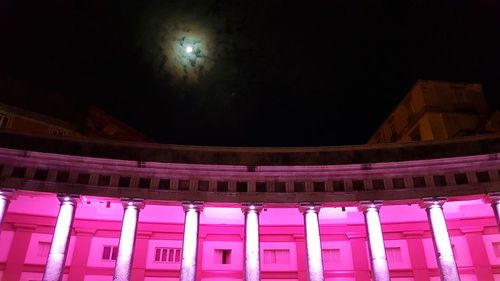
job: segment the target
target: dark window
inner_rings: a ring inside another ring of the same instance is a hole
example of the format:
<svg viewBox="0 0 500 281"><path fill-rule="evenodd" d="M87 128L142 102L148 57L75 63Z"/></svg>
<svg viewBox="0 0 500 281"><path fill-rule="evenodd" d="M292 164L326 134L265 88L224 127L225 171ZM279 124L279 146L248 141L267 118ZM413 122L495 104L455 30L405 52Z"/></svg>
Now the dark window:
<svg viewBox="0 0 500 281"><path fill-rule="evenodd" d="M99 175L98 180L98 185L101 186L109 186L110 182L110 178L112 178L108 175Z"/></svg>
<svg viewBox="0 0 500 281"><path fill-rule="evenodd" d="M118 186L121 187L128 187L130 186L131 178L129 177L120 177L119 180Z"/></svg>
<svg viewBox="0 0 500 281"><path fill-rule="evenodd" d="M426 187L425 178L423 176L419 176L417 177L413 177L413 181L414 185L415 188L419 188Z"/></svg>
<svg viewBox="0 0 500 281"><path fill-rule="evenodd" d="M4 167L3 165L0 165L0 176L2 174Z"/></svg>
<svg viewBox="0 0 500 281"><path fill-rule="evenodd" d="M392 181L394 190L395 189L404 189L405 187L404 179L402 178L393 178Z"/></svg>
<svg viewBox="0 0 500 281"><path fill-rule="evenodd" d="M139 188L148 189L150 188L151 183L151 179L149 178L140 178L139 181Z"/></svg>
<svg viewBox="0 0 500 281"><path fill-rule="evenodd" d="M385 189L384 184L384 183L383 179L374 179L373 181L372 179L373 189L376 190L383 190Z"/></svg>
<svg viewBox="0 0 500 281"><path fill-rule="evenodd" d="M286 192L286 183L284 182L276 182L275 185L275 192Z"/></svg>
<svg viewBox="0 0 500 281"><path fill-rule="evenodd" d="M170 188L170 179L161 179L160 178L159 183L158 189L163 190L169 190Z"/></svg>
<svg viewBox="0 0 500 281"><path fill-rule="evenodd" d="M7 128L8 123L9 119L9 117L3 114L0 114L0 128Z"/></svg>
<svg viewBox="0 0 500 281"><path fill-rule="evenodd" d="M209 181L199 181L198 186L198 190L201 191L208 191L209 189Z"/></svg>
<svg viewBox="0 0 500 281"><path fill-rule="evenodd" d="M86 173L81 173L78 175L77 182L79 184L88 184L90 179L90 174Z"/></svg>
<svg viewBox="0 0 500 281"><path fill-rule="evenodd" d="M247 192L248 190L248 186L247 182L237 182L236 187L237 192Z"/></svg>
<svg viewBox="0 0 500 281"><path fill-rule="evenodd" d="M267 192L267 183L265 182L257 182L256 185L256 192Z"/></svg>
<svg viewBox="0 0 500 281"><path fill-rule="evenodd" d="M445 186L447 185L446 178L444 175L434 175L433 178L435 187L436 186Z"/></svg>
<svg viewBox="0 0 500 281"><path fill-rule="evenodd" d="M57 171L56 180L56 182L68 182L69 178L69 172L67 171Z"/></svg>
<svg viewBox="0 0 500 281"><path fill-rule="evenodd" d="M303 182L294 182L294 192L305 192L305 183Z"/></svg>
<svg viewBox="0 0 500 281"><path fill-rule="evenodd" d="M182 191L189 191L189 186L190 184L189 180L179 180L179 184L178 189Z"/></svg>
<svg viewBox="0 0 500 281"><path fill-rule="evenodd" d="M476 172L476 176L479 183L490 182L490 178L488 172L486 171L482 171L480 172Z"/></svg>
<svg viewBox="0 0 500 281"><path fill-rule="evenodd" d="M25 167L14 167L12 173L12 177L19 178L23 178L25 177L26 169Z"/></svg>
<svg viewBox="0 0 500 281"><path fill-rule="evenodd" d="M334 181L333 183L333 187L334 191L343 191L345 190L344 183L343 181Z"/></svg>
<svg viewBox="0 0 500 281"><path fill-rule="evenodd" d="M230 264L231 262L231 250L227 249L215 249L214 252L214 264Z"/></svg>
<svg viewBox="0 0 500 281"><path fill-rule="evenodd" d="M35 171L34 178L36 180L45 181L47 179L48 175L48 170L44 169L38 169Z"/></svg>
<svg viewBox="0 0 500 281"><path fill-rule="evenodd" d="M314 182L313 185L314 192L325 192L325 183L323 182Z"/></svg>
<svg viewBox="0 0 500 281"><path fill-rule="evenodd" d="M356 191L363 191L364 189L364 181L362 180L354 180L352 181L353 189Z"/></svg>
<svg viewBox="0 0 500 281"><path fill-rule="evenodd" d="M457 185L463 184L467 184L468 182L467 175L464 173L458 173L453 176L455 176L455 180Z"/></svg>
<svg viewBox="0 0 500 281"><path fill-rule="evenodd" d="M217 182L217 191L220 192L227 192L228 190L228 182L224 181L222 182Z"/></svg>

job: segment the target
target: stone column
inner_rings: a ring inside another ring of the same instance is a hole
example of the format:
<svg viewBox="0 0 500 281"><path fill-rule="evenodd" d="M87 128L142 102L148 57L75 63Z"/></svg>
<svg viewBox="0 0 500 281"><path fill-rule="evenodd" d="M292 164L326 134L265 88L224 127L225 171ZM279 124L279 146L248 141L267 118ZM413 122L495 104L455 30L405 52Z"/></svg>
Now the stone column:
<svg viewBox="0 0 500 281"><path fill-rule="evenodd" d="M320 204L308 203L300 203L300 209L304 216L306 248L307 255L308 273L308 281L324 281L322 254L319 227L319 221L318 216L320 208Z"/></svg>
<svg viewBox="0 0 500 281"><path fill-rule="evenodd" d="M245 245L244 268L244 281L260 281L260 260L259 255L260 251L259 244L259 214L262 208L262 204L242 203L242 210L245 216Z"/></svg>
<svg viewBox="0 0 500 281"><path fill-rule="evenodd" d="M77 204L79 200L79 196L60 195L58 198L61 202L56 224L47 261L42 280L45 281L58 281L62 280L68 248L70 240L72 227Z"/></svg>
<svg viewBox="0 0 500 281"><path fill-rule="evenodd" d="M1 232L1 228L3 221L4 218L7 212L8 204L9 206L10 199L13 193L13 190L11 189L2 189L4 188L0 189L0 234Z"/></svg>
<svg viewBox="0 0 500 281"><path fill-rule="evenodd" d="M442 281L460 281L460 278L452 249L451 242L449 237L442 207L446 199L442 197L437 198L422 198L422 207L426 209L429 223L432 234L432 238L435 250L437 262L439 268Z"/></svg>
<svg viewBox="0 0 500 281"><path fill-rule="evenodd" d="M390 277L387 259L386 257L385 248L379 214L379 210L382 204L382 201L361 201L358 209L363 212L364 216L368 242L372 272L372 277L373 281L390 281Z"/></svg>
<svg viewBox="0 0 500 281"><path fill-rule="evenodd" d="M133 261L133 256L139 215L140 209L144 208L144 201L139 199L122 199L122 203L124 207L124 213L120 237L113 281L131 281L131 272Z"/></svg>
<svg viewBox="0 0 500 281"><path fill-rule="evenodd" d="M180 281L196 281L197 261L197 253L199 225L199 215L203 208L203 204L199 202L183 202L182 204L185 212L185 216L184 235L183 241L182 256L180 277Z"/></svg>
<svg viewBox="0 0 500 281"><path fill-rule="evenodd" d="M500 192L496 192L498 193L490 193L488 194L488 198L491 203L492 208L496 219L497 225L500 229Z"/></svg>

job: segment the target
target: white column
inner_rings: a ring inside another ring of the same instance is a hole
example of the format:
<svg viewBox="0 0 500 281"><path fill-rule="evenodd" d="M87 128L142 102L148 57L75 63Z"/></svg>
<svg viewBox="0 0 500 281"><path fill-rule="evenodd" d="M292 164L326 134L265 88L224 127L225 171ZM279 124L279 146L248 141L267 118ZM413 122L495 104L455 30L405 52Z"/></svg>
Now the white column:
<svg viewBox="0 0 500 281"><path fill-rule="evenodd" d="M10 199L13 193L13 190L11 189L0 189L0 231L1 233L1 228L3 221L4 218L7 212L8 204L9 206Z"/></svg>
<svg viewBox="0 0 500 281"><path fill-rule="evenodd" d="M497 224L497 225L500 229L500 193L489 193L488 195L489 199L491 202L492 209L493 209Z"/></svg>
<svg viewBox="0 0 500 281"><path fill-rule="evenodd" d="M118 251L113 280L116 281L131 281L131 272L133 260L134 247L140 209L144 208L144 201L140 199L122 199L122 203L124 207L124 213L118 249Z"/></svg>
<svg viewBox="0 0 500 281"><path fill-rule="evenodd" d="M322 254L319 227L319 222L318 215L320 208L320 204L308 203L301 203L300 208L299 208L304 215L305 232L306 240L307 263L308 265L308 281L324 281Z"/></svg>
<svg viewBox="0 0 500 281"><path fill-rule="evenodd" d="M197 259L197 253L199 225L199 215L203 208L202 204L198 202L183 202L183 206L185 213L184 235L183 242L181 268L180 277L180 281L196 281Z"/></svg>
<svg viewBox="0 0 500 281"><path fill-rule="evenodd" d="M262 208L262 204L254 203L243 203L242 210L245 216L245 245L244 268L244 281L260 281L260 265L259 250L260 252L259 243L259 214Z"/></svg>
<svg viewBox="0 0 500 281"><path fill-rule="evenodd" d="M440 270L441 280L444 281L460 281L460 278L454 256L446 224L442 206L446 199L441 197L439 198L422 198L422 207L426 209L432 235L438 265Z"/></svg>
<svg viewBox="0 0 500 281"><path fill-rule="evenodd" d="M364 216L368 242L372 272L372 277L373 281L390 281L390 277L383 236L379 214L379 210L382 204L382 201L361 201L358 209L363 212Z"/></svg>
<svg viewBox="0 0 500 281"><path fill-rule="evenodd" d="M58 281L62 280L68 248L70 240L72 227L77 203L79 199L79 196L60 195L58 197L61 203L59 212L49 253L42 281Z"/></svg>

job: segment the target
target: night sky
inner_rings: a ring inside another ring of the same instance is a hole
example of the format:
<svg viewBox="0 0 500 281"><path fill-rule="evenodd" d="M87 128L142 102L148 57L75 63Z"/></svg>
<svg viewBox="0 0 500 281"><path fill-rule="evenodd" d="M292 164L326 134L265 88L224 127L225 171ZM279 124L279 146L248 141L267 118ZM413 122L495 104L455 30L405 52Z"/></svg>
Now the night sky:
<svg viewBox="0 0 500 281"><path fill-rule="evenodd" d="M78 105L94 104L159 142L183 144L241 146L302 146L364 144L418 79L482 83L487 98L493 109L500 109L500 0L448 0L376 1L370 0L326 1L258 0L247 1L187 0L178 1L40 0L0 0L0 70L2 89L0 101L15 101L41 107L57 116L76 114ZM184 50L188 45L194 49L190 54Z"/></svg>

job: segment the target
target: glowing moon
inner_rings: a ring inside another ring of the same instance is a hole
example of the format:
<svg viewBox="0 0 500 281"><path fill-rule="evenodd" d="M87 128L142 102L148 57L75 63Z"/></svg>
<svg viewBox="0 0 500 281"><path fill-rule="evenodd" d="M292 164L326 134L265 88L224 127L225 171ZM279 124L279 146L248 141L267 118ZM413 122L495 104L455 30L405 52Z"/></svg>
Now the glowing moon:
<svg viewBox="0 0 500 281"><path fill-rule="evenodd" d="M187 46L186 48L186 52L188 53L192 53L193 52L193 48L191 46Z"/></svg>

